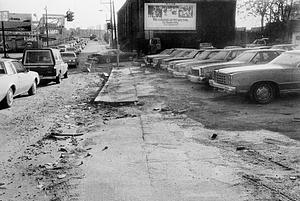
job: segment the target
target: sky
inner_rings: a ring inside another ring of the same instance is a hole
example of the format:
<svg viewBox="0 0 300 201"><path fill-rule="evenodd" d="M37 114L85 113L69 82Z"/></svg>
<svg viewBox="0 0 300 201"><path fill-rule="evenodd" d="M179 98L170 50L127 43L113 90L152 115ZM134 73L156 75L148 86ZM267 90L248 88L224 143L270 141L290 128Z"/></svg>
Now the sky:
<svg viewBox="0 0 300 201"><path fill-rule="evenodd" d="M66 11L70 10L74 12L74 22L66 22L66 28L74 28L78 27L85 28L99 28L99 25L102 25L102 30L106 19L110 19L109 4L109 0L44 0L0 0L0 10L7 10L13 13L27 13L36 14L38 20L45 12L45 8L47 5L48 14L61 14L65 15ZM250 27L259 26L259 19L251 18L252 17L242 18L237 15L236 22L236 27L246 27L249 29ZM115 4L115 11L117 12L125 2L127 0L114 0ZM37 20L36 19L33 15L33 20ZM243 0L237 0L240 1L245 1Z"/></svg>

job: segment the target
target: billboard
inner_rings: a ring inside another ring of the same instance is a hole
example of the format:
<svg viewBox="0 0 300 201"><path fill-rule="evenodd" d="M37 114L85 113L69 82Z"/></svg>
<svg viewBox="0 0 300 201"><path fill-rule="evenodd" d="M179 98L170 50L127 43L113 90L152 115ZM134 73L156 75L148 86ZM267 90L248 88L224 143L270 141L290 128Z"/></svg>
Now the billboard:
<svg viewBox="0 0 300 201"><path fill-rule="evenodd" d="M15 13L9 13L8 16L8 21L4 22L4 29L5 31L20 32L27 31L31 31L31 24L32 18L31 14Z"/></svg>
<svg viewBox="0 0 300 201"><path fill-rule="evenodd" d="M196 3L145 3L144 6L145 6L144 13L145 14L144 19L145 20L144 25L144 30L196 30Z"/></svg>
<svg viewBox="0 0 300 201"><path fill-rule="evenodd" d="M64 28L65 24L65 17L64 15L54 14L48 14L47 16L47 20L48 34L53 35L62 34L62 29ZM44 14L40 21L40 33L45 34L46 34L46 28L45 30L46 24L46 15Z"/></svg>

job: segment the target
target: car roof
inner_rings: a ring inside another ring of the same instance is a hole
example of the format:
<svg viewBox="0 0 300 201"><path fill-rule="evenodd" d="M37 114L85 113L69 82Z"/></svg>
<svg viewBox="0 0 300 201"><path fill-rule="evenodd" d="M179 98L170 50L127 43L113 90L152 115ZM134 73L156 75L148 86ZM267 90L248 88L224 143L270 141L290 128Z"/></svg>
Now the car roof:
<svg viewBox="0 0 300 201"><path fill-rule="evenodd" d="M289 50L291 51L287 51L284 53L289 53L300 54L300 50Z"/></svg>
<svg viewBox="0 0 300 201"><path fill-rule="evenodd" d="M299 46L296 44L275 44L277 45L273 45L272 47L281 46Z"/></svg>
<svg viewBox="0 0 300 201"><path fill-rule="evenodd" d="M251 49L244 52L263 52L267 51L271 52L272 51L276 51L277 52L278 51L285 52L285 50L279 49Z"/></svg>

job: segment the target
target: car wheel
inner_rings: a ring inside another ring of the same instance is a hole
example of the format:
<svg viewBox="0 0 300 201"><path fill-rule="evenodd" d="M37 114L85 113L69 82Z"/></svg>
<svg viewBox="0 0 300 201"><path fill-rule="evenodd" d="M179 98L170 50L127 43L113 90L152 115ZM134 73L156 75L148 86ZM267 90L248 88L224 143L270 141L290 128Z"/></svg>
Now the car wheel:
<svg viewBox="0 0 300 201"><path fill-rule="evenodd" d="M275 95L275 90L273 86L271 84L267 83L259 83L255 85L254 86L252 90L251 96L254 101L261 104L265 104L269 103L274 99Z"/></svg>
<svg viewBox="0 0 300 201"><path fill-rule="evenodd" d="M68 71L66 71L65 75L64 73L64 78L68 78Z"/></svg>
<svg viewBox="0 0 300 201"><path fill-rule="evenodd" d="M56 78L55 80L56 84L60 84L62 80L61 77L60 73Z"/></svg>
<svg viewBox="0 0 300 201"><path fill-rule="evenodd" d="M28 92L29 95L33 95L36 94L37 89L37 85L35 81L34 82Z"/></svg>
<svg viewBox="0 0 300 201"><path fill-rule="evenodd" d="M5 97L2 102L3 106L7 108L7 107L11 107L13 103L13 92L12 88L10 88L7 93Z"/></svg>
<svg viewBox="0 0 300 201"><path fill-rule="evenodd" d="M104 59L106 60L105 61L106 63L110 63L111 61L109 57L108 57Z"/></svg>

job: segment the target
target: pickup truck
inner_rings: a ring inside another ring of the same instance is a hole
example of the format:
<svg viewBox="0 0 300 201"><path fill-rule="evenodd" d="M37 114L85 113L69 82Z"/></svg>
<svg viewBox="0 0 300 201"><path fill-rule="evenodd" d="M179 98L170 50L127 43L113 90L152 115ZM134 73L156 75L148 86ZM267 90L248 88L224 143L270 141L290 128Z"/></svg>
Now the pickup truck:
<svg viewBox="0 0 300 201"><path fill-rule="evenodd" d="M33 95L37 92L36 88L39 83L39 77L38 73L30 71L27 70L19 61L12 59L0 59L0 99L2 106L7 107L11 107L13 103L13 97L24 93L28 93L29 95Z"/></svg>
<svg viewBox="0 0 300 201"><path fill-rule="evenodd" d="M69 65L64 62L58 49L44 48L40 49L25 49L23 53L22 63L29 70L37 72L39 75L41 80L45 82L49 82L54 81L58 84L62 82L61 81L62 77L67 78L68 76L68 66Z"/></svg>

